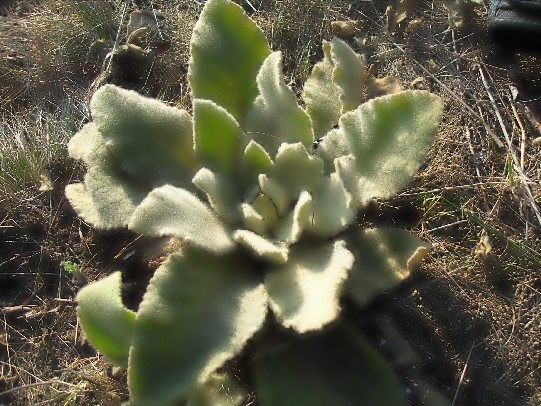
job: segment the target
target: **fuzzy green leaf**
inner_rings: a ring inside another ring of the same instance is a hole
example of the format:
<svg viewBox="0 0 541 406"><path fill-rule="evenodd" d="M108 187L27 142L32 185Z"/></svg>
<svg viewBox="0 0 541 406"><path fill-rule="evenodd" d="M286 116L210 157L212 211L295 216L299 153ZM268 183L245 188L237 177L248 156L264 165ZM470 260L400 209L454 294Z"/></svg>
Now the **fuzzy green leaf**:
<svg viewBox="0 0 541 406"><path fill-rule="evenodd" d="M114 156L111 151L107 148L105 140L102 136L93 122L91 122L84 125L82 129L71 138L68 144L68 152L71 157L75 159L81 160L89 167L102 167L102 168L114 166Z"/></svg>
<svg viewBox="0 0 541 406"><path fill-rule="evenodd" d="M297 103L295 95L291 89L284 82L282 70L282 57L280 52L274 52L265 59L257 76L257 83L260 94L249 111L246 118L246 130L247 134L258 141L269 153L274 154L282 143L301 143L307 148L311 148L313 137L311 124L309 116Z"/></svg>
<svg viewBox="0 0 541 406"><path fill-rule="evenodd" d="M261 404L267 406L297 406L302 405L319 406L382 405L402 406L407 404L404 393L394 373L383 358L372 349L370 344L350 326L341 323L334 328L325 330L322 334L315 335L290 337L283 334L269 338L258 346L257 351L258 356L254 359L254 371L255 385Z"/></svg>
<svg viewBox="0 0 541 406"><path fill-rule="evenodd" d="M293 210L288 213L288 215L279 222L273 231L278 240L282 241L289 245L296 243L300 238L305 229L307 228L313 213L313 200L311 196L307 191L302 191Z"/></svg>
<svg viewBox="0 0 541 406"><path fill-rule="evenodd" d="M375 296L386 290L394 287L408 277L410 273L420 262L429 251L429 245L408 232L404 230L385 228L351 230L345 237L349 248L355 256L356 260L345 286L345 291L361 306L367 303Z"/></svg>
<svg viewBox="0 0 541 406"><path fill-rule="evenodd" d="M220 253L226 252L232 249L234 244L224 226L214 212L209 207L188 191L168 185L154 189L135 210L128 224L129 229L148 236L173 236L179 239L188 241L211 252Z"/></svg>
<svg viewBox="0 0 541 406"><path fill-rule="evenodd" d="M248 393L228 375L224 374L213 374L204 384L196 388L192 393L189 401L186 406L233 406L242 404L243 400L247 398Z"/></svg>
<svg viewBox="0 0 541 406"><path fill-rule="evenodd" d="M354 262L354 257L345 247L345 242L340 240L331 244L319 245L309 244L302 246L292 246L287 264L282 267L270 271L265 278L265 285L269 295L271 308L284 327L291 327L300 333L320 329L337 317L340 311L340 306L338 300L340 288Z"/></svg>
<svg viewBox="0 0 541 406"><path fill-rule="evenodd" d="M191 56L188 71L188 79L192 92L192 98L210 99L225 109L241 122L257 95L256 76L263 61L270 52L266 38L261 30L244 12L241 7L232 2L224 0L208 0L194 28L190 45Z"/></svg>
<svg viewBox="0 0 541 406"><path fill-rule="evenodd" d="M210 376L228 360L239 353L246 343L261 327L266 316L268 299L264 288L257 278L231 258L210 255L206 252L187 247L170 257L156 271L141 302L135 322L135 328L129 360L128 381L131 396L137 404L163 404L188 395L197 386L205 383Z"/></svg>
<svg viewBox="0 0 541 406"><path fill-rule="evenodd" d="M241 175L245 187L251 187L253 184L258 182L258 176L261 174L268 174L273 168L274 164L267 151L259 144L252 140L250 140L244 151L241 161Z"/></svg>
<svg viewBox="0 0 541 406"><path fill-rule="evenodd" d="M215 103L209 100L196 99L193 104L194 106L194 140L195 152L201 164L216 172L224 174L232 174L236 169L241 158L242 149L241 142L242 133L235 118L224 109Z"/></svg>
<svg viewBox="0 0 541 406"><path fill-rule="evenodd" d="M95 167L91 167L85 176L85 182L67 185L65 190L66 196L74 209L83 220L97 228L102 229L109 229L123 227L127 225L132 214L138 204L142 201L145 196L145 192L139 188L133 186L119 181L117 176L111 175L112 171L105 172Z"/></svg>
<svg viewBox="0 0 541 406"><path fill-rule="evenodd" d="M287 245L279 242L275 243L249 230L236 230L233 234L233 239L240 244L252 250L258 256L275 264L285 264L288 260L289 249Z"/></svg>
<svg viewBox="0 0 541 406"><path fill-rule="evenodd" d="M313 212L307 230L312 234L322 237L330 237L335 235L346 228L354 220L356 212L352 208L352 196L344 187L341 180L335 172L329 176L325 176L313 196Z"/></svg>
<svg viewBox="0 0 541 406"><path fill-rule="evenodd" d="M331 42L331 56L334 68L332 78L333 82L340 87L341 92L340 99L342 106L342 113L355 109L360 105L363 100L364 82L364 63L359 55L354 52L346 43L335 36Z"/></svg>
<svg viewBox="0 0 541 406"><path fill-rule="evenodd" d="M373 99L363 104L358 108L343 115L340 119L340 126L323 139L317 150L318 156L322 157L326 165L332 166L335 159L345 155L344 148L346 144L353 159L341 163L341 167L337 169L348 190L353 194L358 207L375 198L388 198L406 186L422 163L433 141L442 113L442 104L439 97L424 91L406 91Z"/></svg>
<svg viewBox="0 0 541 406"><path fill-rule="evenodd" d="M274 170L271 176L282 188L286 190L290 200L297 196L303 191L313 192L317 188L323 177L323 161L319 158L308 153L302 143L289 144L285 143L279 147L275 160Z"/></svg>
<svg viewBox="0 0 541 406"><path fill-rule="evenodd" d="M278 216L275 205L267 195L259 194L254 200L252 204L242 203L241 208L243 223L247 229L261 235L266 235L269 230L278 220Z"/></svg>
<svg viewBox="0 0 541 406"><path fill-rule="evenodd" d="M116 365L126 368L128 364L128 354L133 334L135 322L135 313L128 309L122 304L121 295L121 272L116 272L108 276L85 286L78 292L76 299L78 303L77 312L83 331L88 339L97 350Z"/></svg>
<svg viewBox="0 0 541 406"><path fill-rule="evenodd" d="M316 64L313 69L311 74L304 85L302 97L306 104L307 111L311 118L313 126L315 139L317 139L325 135L338 121L342 113L342 104L340 100L342 93L339 87L332 80L334 68L331 56L331 44L324 40L322 46L324 54L324 59Z"/></svg>
<svg viewBox="0 0 541 406"><path fill-rule="evenodd" d="M154 187L169 183L179 186L188 183L197 167L193 150L192 122L188 112L167 105L157 100L141 96L138 92L122 89L112 85L106 85L98 90L92 98L91 107L94 123L118 161L119 166L131 175L142 185Z"/></svg>
<svg viewBox="0 0 541 406"><path fill-rule="evenodd" d="M280 183L264 174L260 174L258 178L259 179L259 183L262 193L269 197L274 205L279 216L282 216L285 212L289 203L290 203L291 197L283 187Z"/></svg>
<svg viewBox="0 0 541 406"><path fill-rule="evenodd" d="M311 75L305 83L303 94L307 109L313 123L315 138L321 138L337 124L342 114L348 111L356 109L361 103L363 99L364 83L364 63L359 55L354 52L345 42L336 37L331 42L323 41L324 60L315 65Z"/></svg>
<svg viewBox="0 0 541 406"><path fill-rule="evenodd" d="M262 215L251 205L246 203L241 204L241 209L243 224L247 229L257 234L261 235L266 234L267 228L264 220Z"/></svg>
<svg viewBox="0 0 541 406"><path fill-rule="evenodd" d="M213 172L206 168L202 168L197 172L192 181L199 189L206 193L209 203L219 217L230 224L234 224L240 220L240 214L238 208L238 197L236 191L236 185L232 183L229 179Z"/></svg>

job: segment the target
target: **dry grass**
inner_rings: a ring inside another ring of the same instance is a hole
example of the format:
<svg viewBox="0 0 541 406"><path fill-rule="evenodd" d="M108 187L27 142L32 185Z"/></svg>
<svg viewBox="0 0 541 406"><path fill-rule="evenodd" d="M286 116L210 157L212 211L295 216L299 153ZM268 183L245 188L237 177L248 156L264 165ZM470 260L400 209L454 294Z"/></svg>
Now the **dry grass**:
<svg viewBox="0 0 541 406"><path fill-rule="evenodd" d="M440 1L421 0L392 35L387 29L384 16L388 2L325 0L238 0L264 30L273 49L283 50L286 80L298 92L310 68L321 55L321 40L331 38L331 22L337 20L355 22L360 31L358 39L347 39L357 52L364 54L375 77L394 76L403 88L418 87L429 89L445 98L445 113L435 144L416 178L402 194L380 206L380 214L374 221L406 226L433 245L431 256L409 285L394 293L394 305L379 311L415 318L413 325L397 320L397 331L418 347L419 354L431 353L439 362L445 377L429 369L414 379L429 383L451 404L538 404L541 400L541 372L539 367L541 304L541 219L538 206L541 195L541 146L534 141L541 135L528 111L529 102L514 99L509 86L541 92L541 65L539 57L524 55L502 60L485 33L486 8L478 7L460 27L450 26L448 12ZM69 126L51 127L50 121L60 122L74 112L61 113L62 100L82 101L71 105L84 106L89 79L81 73L88 45L96 38L98 21L90 22L62 1L44 0L28 3L28 10L16 13L17 2L0 22L0 34L9 39L0 51L9 56L0 61L0 107L3 111L2 177L11 179L12 199L3 201L0 233L5 235L0 267L5 294L0 295L2 355L0 389L13 391L0 400L17 404L116 404L127 395L124 377L113 372L79 336L73 305L56 299L72 300L78 285L60 271L59 261L70 258L84 265L87 275L96 276L110 265L113 257L130 238L118 239L92 231L72 216L60 193L14 192L15 188L35 182L48 163L63 155ZM184 107L190 103L185 76L190 32L203 5L198 1L152 2L168 15L173 48L165 54L155 72L163 84L159 98ZM13 152L28 162L19 140L51 152L36 164L23 164L33 175L25 178L25 170L8 169L6 157ZM58 191L71 175L72 171L58 165L49 168ZM120 3L109 1L114 12L109 24L118 29ZM50 111L41 127L33 112ZM54 147L42 143L47 130ZM80 119L85 117L84 107L77 108Z"/></svg>

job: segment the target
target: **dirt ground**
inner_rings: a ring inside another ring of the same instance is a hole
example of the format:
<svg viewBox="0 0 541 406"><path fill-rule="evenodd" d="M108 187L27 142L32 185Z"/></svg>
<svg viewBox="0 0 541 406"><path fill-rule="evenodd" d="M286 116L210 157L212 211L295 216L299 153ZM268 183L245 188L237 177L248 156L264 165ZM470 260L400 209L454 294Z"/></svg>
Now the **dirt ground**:
<svg viewBox="0 0 541 406"><path fill-rule="evenodd" d="M541 57L498 50L486 35L486 6L479 6L452 18L442 1L419 1L396 27L386 22L386 7L394 2L350 1L283 1L238 1L265 31L273 49L283 49L286 79L298 91L310 67L321 58L320 43L337 33L366 58L373 93L412 88L428 89L445 99L444 117L434 145L418 175L401 194L385 202L378 202L358 215L359 224L404 227L432 244L432 252L417 272L400 287L386 293L362 310L343 302L344 316L353 321L396 370L412 405L535 405L541 403L541 251L541 219L536 211L541 198L540 128ZM85 341L76 319L74 297L84 281L63 269L60 262L68 260L79 265L86 280L92 281L120 268L123 273L124 302L134 309L153 271L152 261L161 255L148 249L148 242L125 230L95 231L77 217L62 194L66 184L82 178L84 170L67 158L60 157L49 165L47 174L54 184L50 190L39 192L37 184L0 199L0 405L117 405L129 399L125 372L116 370ZM31 24L31 19L54 1L13 1L0 21L1 33L15 37L9 46L25 58L31 58L28 42L17 40ZM4 111L13 104L21 108L35 102L30 90L42 89L38 84L30 88L16 87L31 71L24 65L1 73L12 81L1 90ZM171 63L167 58L177 57L176 80L185 86L187 28L178 32L182 44L163 57L165 66ZM73 72L58 79L84 88L90 81L76 71L85 61L72 60ZM186 93L174 93L178 88L169 84L162 98L181 106L190 102ZM181 1L175 10L185 12L185 28L195 21L197 7ZM348 22L355 28L347 30L336 21ZM257 405L257 399L250 397L244 404ZM226 368L240 368L242 360ZM249 375L242 382L250 388Z"/></svg>

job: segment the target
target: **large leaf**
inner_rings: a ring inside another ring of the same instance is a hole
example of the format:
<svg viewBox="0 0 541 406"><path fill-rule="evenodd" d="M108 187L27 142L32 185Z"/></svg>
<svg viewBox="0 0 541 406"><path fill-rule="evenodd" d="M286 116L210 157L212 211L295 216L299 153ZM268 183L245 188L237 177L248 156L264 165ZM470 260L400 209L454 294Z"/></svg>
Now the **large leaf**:
<svg viewBox="0 0 541 406"><path fill-rule="evenodd" d="M94 123L88 123L76 134L69 140L68 151L71 157L81 160L89 167L84 183L71 184L66 187L66 195L74 209L83 220L97 228L108 229L126 226L135 208L145 197L146 192L142 187L138 186L136 181L120 168L119 164L111 150L107 147L106 142Z"/></svg>
<svg viewBox="0 0 541 406"><path fill-rule="evenodd" d="M331 42L331 56L334 67L332 79L335 84L339 86L341 91L340 100L342 104L342 113L356 109L361 103L363 99L364 85L364 62L359 55L354 52L346 43L335 36Z"/></svg>
<svg viewBox="0 0 541 406"><path fill-rule="evenodd" d="M129 359L128 383L133 400L139 404L164 404L172 400L187 396L192 389L203 383L225 362L240 352L246 342L261 327L267 312L267 295L263 286L246 268L239 264L239 259L210 255L206 252L187 247L172 256L157 269L144 296L136 318L132 346Z"/></svg>
<svg viewBox="0 0 541 406"><path fill-rule="evenodd" d="M324 60L315 65L311 75L306 82L303 91L303 98L306 102L307 110L312 120L316 138L322 137L336 125L343 113L357 108L363 100L364 82L364 62L345 42L336 37L331 42L323 41Z"/></svg>
<svg viewBox="0 0 541 406"><path fill-rule="evenodd" d="M255 139L273 156L282 143L295 143L300 142L307 148L311 148L313 140L312 128L309 116L297 103L295 95L291 89L284 82L282 70L282 57L280 52L274 52L265 59L257 76L257 83L260 94L249 111L246 118L246 132L251 138Z"/></svg>
<svg viewBox="0 0 541 406"><path fill-rule="evenodd" d="M140 184L153 187L168 183L182 185L189 181L197 165L195 161L193 149L192 122L188 112L166 105L160 101L142 96L134 91L127 90L111 85L106 85L98 90L94 95L91 102L91 109L95 125L118 160L120 167L132 175Z"/></svg>
<svg viewBox="0 0 541 406"><path fill-rule="evenodd" d="M331 56L331 44L327 41L323 41L324 60L315 65L309 77L304 85L302 97L306 104L307 110L312 120L315 138L319 138L323 136L337 124L342 112L342 105L340 98L342 93L339 87L332 80L334 68Z"/></svg>
<svg viewBox="0 0 541 406"><path fill-rule="evenodd" d="M257 96L256 77L262 62L270 52L265 36L261 30L244 12L241 7L227 0L208 0L194 28L190 45L191 56L188 71L188 78L193 98L208 99L213 101L227 110L241 123L247 111Z"/></svg>
<svg viewBox="0 0 541 406"><path fill-rule="evenodd" d="M201 164L216 172L224 174L232 174L237 167L242 155L243 150L241 137L242 133L235 118L224 109L213 102L209 100L204 100L196 99L194 102L194 140L195 152Z"/></svg>
<svg viewBox="0 0 541 406"><path fill-rule="evenodd" d="M375 296L386 290L394 287L408 277L410 273L420 262L428 252L430 245L404 230L384 228L357 230L353 229L345 235L348 248L352 251L356 259L355 263L346 282L344 290L361 306L365 304Z"/></svg>
<svg viewBox="0 0 541 406"><path fill-rule="evenodd" d="M340 288L353 264L355 258L345 247L345 241L337 241L332 244L307 244L303 246L292 245L288 262L282 267L269 271L265 279L265 285L269 295L271 308L284 327L291 327L301 333L314 330L318 330L336 318L341 310L338 300Z"/></svg>
<svg viewBox="0 0 541 406"><path fill-rule="evenodd" d="M231 250L234 245L224 225L212 210L195 196L186 190L167 185L152 191L135 210L128 225L130 229L142 234L150 236L173 236L179 239L188 241L211 252L220 253Z"/></svg>
<svg viewBox="0 0 541 406"><path fill-rule="evenodd" d="M256 389L262 405L269 406L297 406L301 405L320 406L342 406L359 405L398 406L407 404L404 393L393 372L382 357L374 351L366 341L351 327L342 323L334 328L325 330L320 334L301 337L274 336L260 342L254 362L254 375Z"/></svg>
<svg viewBox="0 0 541 406"><path fill-rule="evenodd" d="M105 140L96 127L95 123L91 122L84 125L82 129L71 138L68 144L68 153L72 158L81 160L89 167L109 167L114 166L114 156L111 151L107 148Z"/></svg>
<svg viewBox="0 0 541 406"><path fill-rule="evenodd" d="M111 170L105 171L97 167L91 167L86 174L84 183L79 183L67 185L65 190L66 196L74 209L83 220L97 228L104 229L109 229L123 227L127 225L131 216L138 204L142 201L145 196L145 192L140 188L136 187L129 183L119 181L119 176L114 176L115 171Z"/></svg>
<svg viewBox="0 0 541 406"><path fill-rule="evenodd" d="M135 313L126 308L121 302L121 272L116 272L108 276L85 286L78 292L76 299L78 303L77 312L83 331L88 339L96 349L117 366L127 367L128 361L128 354L133 334L135 322Z"/></svg>
<svg viewBox="0 0 541 406"><path fill-rule="evenodd" d="M337 168L346 187L353 195L359 207L374 198L387 198L395 194L409 182L422 163L433 141L442 113L442 104L439 97L424 91L405 91L398 93L373 99L363 104L358 108L343 115L340 119L339 128L334 130L320 142L317 152L324 160L326 165L331 166L336 158L346 155L344 150L345 144L353 158L339 163L341 168Z"/></svg>

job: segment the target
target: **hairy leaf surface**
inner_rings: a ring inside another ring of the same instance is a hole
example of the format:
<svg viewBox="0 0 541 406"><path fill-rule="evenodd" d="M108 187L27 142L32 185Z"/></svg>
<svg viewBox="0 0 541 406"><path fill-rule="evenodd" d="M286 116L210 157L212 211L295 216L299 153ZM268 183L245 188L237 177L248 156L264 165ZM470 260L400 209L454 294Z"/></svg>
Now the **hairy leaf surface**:
<svg viewBox="0 0 541 406"><path fill-rule="evenodd" d="M331 166L336 158L343 157L345 145L354 159L342 162L338 169L347 189L352 193L358 206L362 206L374 198L388 198L406 186L423 161L433 141L442 112L442 105L439 97L424 91L406 91L376 98L363 104L358 108L343 115L340 119L339 128L334 130L320 142L317 152L323 158L326 166Z"/></svg>
<svg viewBox="0 0 541 406"><path fill-rule="evenodd" d="M84 183L79 183L67 185L65 190L66 196L74 209L82 219L97 228L102 229L108 229L124 227L128 224L130 218L138 204L142 201L145 196L145 192L129 183L120 182L114 171L110 170L106 172L97 167L91 167L86 174Z"/></svg>
<svg viewBox="0 0 541 406"><path fill-rule="evenodd" d="M212 255L191 247L185 247L178 253L173 255L157 269L144 296L135 321L135 328L129 360L128 381L131 395L136 403L164 404L172 400L186 396L199 385L204 384L211 375L228 360L240 352L246 342L261 327L267 312L267 294L259 280L233 258Z"/></svg>
<svg viewBox="0 0 541 406"><path fill-rule="evenodd" d="M324 59L320 62L316 63L304 86L302 97L306 104L307 111L311 118L313 126L315 139L317 139L323 136L337 124L340 117L342 115L341 90L332 80L333 76L334 66L331 56L331 44L324 40L322 46L324 54Z"/></svg>
<svg viewBox="0 0 541 406"><path fill-rule="evenodd" d="M233 406L242 404L244 399L246 399L248 395L247 391L243 388L228 375L224 374L213 374L204 384L197 387L191 394L190 399L186 406Z"/></svg>
<svg viewBox="0 0 541 406"><path fill-rule="evenodd" d="M211 100L225 109L241 122L257 95L256 76L263 61L270 52L266 38L261 30L244 12L241 7L232 2L224 0L215 0L207 2L193 31L190 46L191 57L189 62L188 79L192 92L192 97Z"/></svg>
<svg viewBox="0 0 541 406"><path fill-rule="evenodd" d="M274 52L265 59L257 76L257 84L260 93L247 115L246 122L246 131L250 137L257 140L270 154L274 155L282 143L295 143L300 142L307 148L311 148L313 140L312 128L309 116L297 103L295 95L291 89L284 83L282 68L282 57L281 52Z"/></svg>
<svg viewBox="0 0 541 406"><path fill-rule="evenodd" d="M219 253L226 252L232 249L234 244L229 236L228 231L216 215L213 210L195 196L186 190L167 185L152 191L135 210L128 225L130 229L148 236L173 236L179 239L188 241L211 252Z"/></svg>
<svg viewBox="0 0 541 406"><path fill-rule="evenodd" d="M291 327L300 333L320 329L338 316L340 309L338 299L341 286L353 264L354 257L345 247L345 242L340 240L330 244L309 244L292 246L287 264L282 267L271 270L265 278L265 285L269 294L271 307L280 322L286 327Z"/></svg>
<svg viewBox="0 0 541 406"><path fill-rule="evenodd" d="M128 354L133 334L135 323L135 313L125 307L121 299L121 272L116 272L108 276L83 287L77 295L76 299L78 303L77 312L84 333L96 348L102 354L116 365L126 368L128 363Z"/></svg>
<svg viewBox="0 0 541 406"><path fill-rule="evenodd" d="M188 112L167 105L157 100L141 96L136 92L110 85L106 85L94 93L91 103L92 116L96 127L117 159L120 167L129 173L142 185L154 187L169 183L181 186L188 183L197 167L193 150L192 120Z"/></svg>
<svg viewBox="0 0 541 406"><path fill-rule="evenodd" d="M200 163L212 170L227 175L233 174L237 168L243 150L241 137L242 133L235 118L224 109L215 103L209 100L196 99L194 102L194 141L195 151Z"/></svg>
<svg viewBox="0 0 541 406"><path fill-rule="evenodd" d="M347 247L354 253L356 260L345 286L348 295L352 297L358 305L364 305L377 295L384 291L394 287L404 280L419 263L429 251L429 245L411 234L405 230L384 228L357 230L346 235Z"/></svg>

